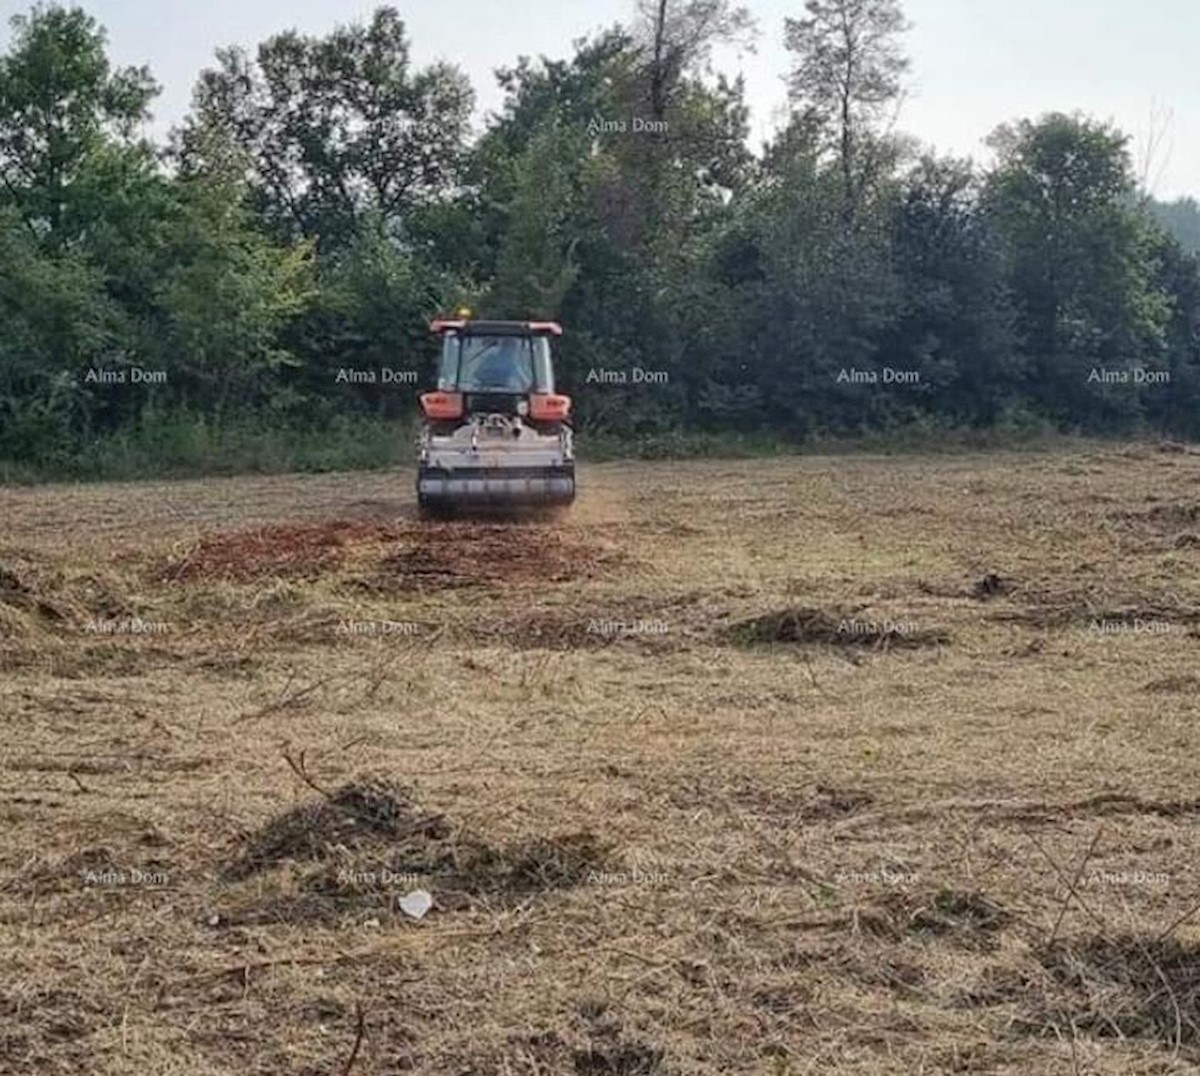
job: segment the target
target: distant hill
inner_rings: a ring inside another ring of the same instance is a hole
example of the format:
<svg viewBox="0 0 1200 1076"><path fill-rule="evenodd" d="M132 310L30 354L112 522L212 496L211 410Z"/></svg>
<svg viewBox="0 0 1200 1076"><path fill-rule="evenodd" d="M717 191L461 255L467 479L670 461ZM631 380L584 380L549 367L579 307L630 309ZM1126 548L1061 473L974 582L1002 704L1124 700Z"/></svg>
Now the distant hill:
<svg viewBox="0 0 1200 1076"><path fill-rule="evenodd" d="M1200 254L1200 204L1194 198L1186 197L1169 202L1162 202L1150 199L1150 210L1152 215L1168 233L1175 237L1182 247L1190 252Z"/></svg>

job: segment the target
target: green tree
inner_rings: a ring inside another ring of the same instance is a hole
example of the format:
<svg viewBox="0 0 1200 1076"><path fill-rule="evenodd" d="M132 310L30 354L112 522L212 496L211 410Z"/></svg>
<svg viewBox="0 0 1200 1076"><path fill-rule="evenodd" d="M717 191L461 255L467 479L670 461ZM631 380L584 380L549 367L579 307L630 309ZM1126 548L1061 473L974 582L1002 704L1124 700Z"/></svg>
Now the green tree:
<svg viewBox="0 0 1200 1076"><path fill-rule="evenodd" d="M583 167L587 160L586 131L551 123L537 131L515 164L515 187L508 208L508 223L501 245L491 301L497 312L513 315L558 317L564 297L580 272L575 253L580 238L579 219L583 197Z"/></svg>
<svg viewBox="0 0 1200 1076"><path fill-rule="evenodd" d="M880 357L881 340L895 319L902 292L891 262L890 212L896 193L888 188L864 206L853 231L845 230L840 172L824 155L822 126L812 116L797 116L770 147L755 189L737 206L734 222L722 243L718 266L738 294L737 307L743 311L741 379L751 379L763 404L763 417L770 426L798 438L823 428L851 432L880 420L890 401L886 393L865 393L859 385L838 379L843 370L873 370Z"/></svg>
<svg viewBox="0 0 1200 1076"><path fill-rule="evenodd" d="M102 275L80 255L69 251L52 257L29 231L26 220L11 205L0 207L0 458L27 460L39 458L49 461L65 458L80 417L82 389L75 371L105 360L114 347L114 314L104 288Z"/></svg>
<svg viewBox="0 0 1200 1076"><path fill-rule="evenodd" d="M254 61L238 47L218 51L218 67L203 72L195 92L193 113L176 140L183 170L203 168L203 145L197 143L197 132L216 127L243 149L251 166L260 212L284 235L314 238L327 249L351 242L362 219L378 216L391 224L403 222L420 207L448 197L458 181L468 132L473 95L465 76L449 65L439 64L413 71L404 25L394 8L380 7L367 25L340 26L324 39L287 31L260 44Z"/></svg>
<svg viewBox="0 0 1200 1076"><path fill-rule="evenodd" d="M281 333L290 322L302 314L314 296L311 243L305 242L282 248L253 227L243 206L244 190L237 178L215 173L190 177L179 184L174 224L156 251L146 251L147 260L158 264L158 280L148 305L147 319L157 337L159 360L175 382L177 403L205 410L219 425L228 410L271 402L281 369L299 364L299 357L282 345Z"/></svg>
<svg viewBox="0 0 1200 1076"><path fill-rule="evenodd" d="M334 254L326 254L318 261L319 291L306 313L287 327L282 341L305 360L288 378L294 397L290 405L301 418L330 417L347 408L373 412L382 417L412 414L414 394L402 381L382 387L338 383L339 368L413 370L424 373L435 350L427 327L431 316L447 310L469 293L469 287L454 273L415 254L377 218L365 220L351 243Z"/></svg>
<svg viewBox="0 0 1200 1076"><path fill-rule="evenodd" d="M867 188L884 169L888 140L879 138L879 123L900 98L903 76L910 65L898 46L898 36L909 28L897 0L805 0L806 18L785 20L785 47L796 56L788 84L793 105L820 121L837 156L842 182L843 213L847 223L853 222Z"/></svg>
<svg viewBox="0 0 1200 1076"><path fill-rule="evenodd" d="M1173 236L1162 233L1155 244L1155 283L1169 299L1170 311L1165 327L1166 353L1163 365L1170 378L1168 385L1150 394L1146 402L1147 417L1159 428L1178 436L1200 439L1200 255L1185 250Z"/></svg>
<svg viewBox="0 0 1200 1076"><path fill-rule="evenodd" d="M675 95L684 84L686 74L699 74L708 60L713 45L720 43L751 43L756 31L754 20L746 8L732 4L729 0L638 0L635 33L641 77L643 114L656 121L666 121Z"/></svg>
<svg viewBox="0 0 1200 1076"><path fill-rule="evenodd" d="M1184 251L1193 254L1200 254L1200 206L1194 198L1184 197L1168 202L1149 199L1149 210L1151 215L1167 233L1173 237Z"/></svg>
<svg viewBox="0 0 1200 1076"><path fill-rule="evenodd" d="M254 228L244 209L244 161L213 130L205 131L214 167L177 180L164 174L152 147L133 137L154 87L146 71L111 72L103 30L81 11L39 7L16 21L13 50L0 59L0 163L6 183L0 194L0 232L6 257L0 269L0 308L5 330L0 348L0 390L10 455L67 456L97 434L134 424L148 408L160 412L183 408L203 409L218 420L233 400L242 405L268 396L271 373L289 358L277 335L309 299L307 246L280 249ZM93 370L124 377L115 387L90 375ZM153 371L153 379L133 381L136 370Z"/></svg>
<svg viewBox="0 0 1200 1076"><path fill-rule="evenodd" d="M94 407L83 374L88 367L122 361L125 351L122 331L129 323L120 305L124 282L95 257L96 248L107 246L107 223L115 217L138 218L138 195L153 168L152 152L133 136L156 89L144 69L113 70L106 57L104 32L82 10L40 5L12 20L13 35L9 51L0 58L0 233L4 249L0 264L0 391L4 440L10 455L61 454L75 432L90 429Z"/></svg>
<svg viewBox="0 0 1200 1076"><path fill-rule="evenodd" d="M1016 406L1024 367L999 241L986 214L979 211L980 184L970 162L925 156L905 179L903 195L894 212L892 252L896 274L901 283L902 299L897 318L881 344L882 357L891 368L916 372L929 392L922 403L957 424L989 425Z"/></svg>
<svg viewBox="0 0 1200 1076"><path fill-rule="evenodd" d="M1126 136L1111 127L1080 116L1055 113L999 128L989 140L998 157L986 184L986 207L1005 243L1010 283L1020 312L1020 330L1032 363L1030 395L1056 421L1099 428L1137 422L1141 412L1140 393L1125 384L1108 384L1101 376L1104 371L1158 366L1164 356L1164 329L1169 313L1169 298L1155 284L1156 232L1139 209Z"/></svg>
<svg viewBox="0 0 1200 1076"><path fill-rule="evenodd" d="M143 157L147 149L133 138L157 89L146 68L112 69L107 58L105 33L82 9L38 5L29 14L12 17L13 38L9 53L0 58L0 176L3 199L16 210L28 230L42 242L60 248L77 237L93 214L78 204L86 191L85 172L96 153L113 154L117 146Z"/></svg>

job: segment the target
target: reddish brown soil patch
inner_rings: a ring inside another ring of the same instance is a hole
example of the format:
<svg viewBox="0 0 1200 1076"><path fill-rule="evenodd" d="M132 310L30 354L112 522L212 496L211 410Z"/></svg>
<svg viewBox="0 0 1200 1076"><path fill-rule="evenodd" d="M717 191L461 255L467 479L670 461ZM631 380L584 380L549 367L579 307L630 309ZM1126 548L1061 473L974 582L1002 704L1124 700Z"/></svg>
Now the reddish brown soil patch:
<svg viewBox="0 0 1200 1076"><path fill-rule="evenodd" d="M172 582L219 580L250 582L265 578L311 578L340 564L347 544L387 541L390 528L364 521L332 521L316 524L276 525L206 537L193 547L168 561L161 569L162 580Z"/></svg>
<svg viewBox="0 0 1200 1076"><path fill-rule="evenodd" d="M466 522L423 524L339 520L310 524L285 524L212 535L158 567L157 576L165 582L229 581L246 583L266 579L313 579L339 570L352 552L360 552L367 570L348 581L353 585L376 592L407 591L486 583L563 582L592 576L613 556L569 540L551 526Z"/></svg>

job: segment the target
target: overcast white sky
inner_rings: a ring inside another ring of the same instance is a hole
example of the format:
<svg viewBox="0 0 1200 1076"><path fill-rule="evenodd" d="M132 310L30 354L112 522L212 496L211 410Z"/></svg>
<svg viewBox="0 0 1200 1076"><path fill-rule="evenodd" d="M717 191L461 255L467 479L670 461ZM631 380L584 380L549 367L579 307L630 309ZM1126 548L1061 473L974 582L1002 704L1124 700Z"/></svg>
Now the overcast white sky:
<svg viewBox="0 0 1200 1076"><path fill-rule="evenodd" d="M904 7L913 27L905 42L913 65L900 127L941 151L987 159L982 140L999 122L1052 110L1080 110L1113 121L1134 137L1135 158L1143 168L1151 131L1162 135L1148 175L1155 194L1167 198L1200 192L1200 0L950 0L906 0ZM110 54L118 64L147 63L164 90L155 107L155 133L164 132L186 113L195 76L221 44L252 45L286 27L320 34L337 24L368 18L376 3L349 0L86 0L81 4L109 30ZM471 78L482 113L500 105L492 71L523 54L566 57L574 38L632 17L633 0L396 0L420 65L440 57L458 64ZM786 102L782 78L789 63L781 42L784 16L802 14L802 0L744 0L761 27L755 54L719 53L718 68L745 74L756 144L772 130ZM0 0L0 48L8 45L7 17L30 6L23 2Z"/></svg>

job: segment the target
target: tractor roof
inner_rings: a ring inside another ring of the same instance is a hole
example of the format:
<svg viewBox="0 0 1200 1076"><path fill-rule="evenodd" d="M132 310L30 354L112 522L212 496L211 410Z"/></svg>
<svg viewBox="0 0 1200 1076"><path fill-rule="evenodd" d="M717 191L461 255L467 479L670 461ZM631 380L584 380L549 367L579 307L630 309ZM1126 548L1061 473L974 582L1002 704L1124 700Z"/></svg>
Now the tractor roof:
<svg viewBox="0 0 1200 1076"><path fill-rule="evenodd" d="M562 335L562 327L555 321L515 321L452 319L435 319L430 326L431 332L438 333L454 331L464 335L515 336Z"/></svg>

